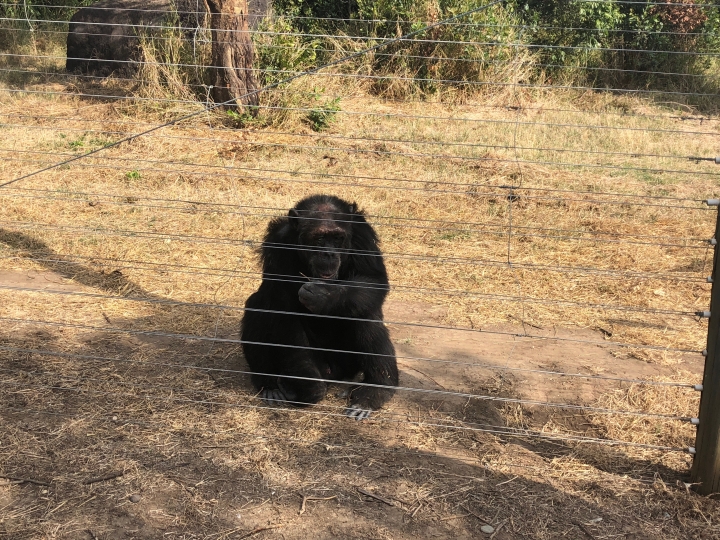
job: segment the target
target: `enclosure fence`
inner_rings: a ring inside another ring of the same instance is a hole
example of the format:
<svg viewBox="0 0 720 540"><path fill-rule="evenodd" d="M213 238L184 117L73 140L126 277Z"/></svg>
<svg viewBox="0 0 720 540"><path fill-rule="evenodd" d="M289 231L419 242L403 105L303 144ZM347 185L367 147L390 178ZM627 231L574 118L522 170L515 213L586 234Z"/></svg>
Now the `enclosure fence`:
<svg viewBox="0 0 720 540"><path fill-rule="evenodd" d="M261 281L298 282L295 275L262 275L257 254L267 224L309 193L326 192L357 201L380 236L392 283L385 319L395 342L401 375L395 399L368 422L494 435L501 440L533 440L617 447L663 457L675 452L692 470L692 482L705 494L720 490L720 382L718 258L718 33L716 4L657 2L575 2L597 10L610 3L622 14L646 14L655 26L594 27L582 18L527 20L512 2L494 1L452 15L315 17L275 10L247 15L247 26L214 36L211 13L191 2L168 8L91 7L94 19L76 18L88 7L1 2L0 105L0 297L0 387L8 415L61 416L131 424L156 422L122 403L148 403L157 408L191 407L285 412L288 418L344 417L345 404L330 399L308 408L262 402L249 385L238 331L245 300ZM216 72L228 69L213 64L211 48L234 43L240 34L254 47L252 67L236 69L235 76L256 82L256 89L223 101L214 99ZM511 410L572 414L588 420L588 430L553 422L511 421ZM467 414L467 403L488 402L507 412L504 423ZM18 469L0 477L45 484ZM362 320L305 313L301 317ZM343 286L366 288L374 285L347 281ZM361 354L302 346L310 351ZM377 255L353 249L347 255Z"/></svg>

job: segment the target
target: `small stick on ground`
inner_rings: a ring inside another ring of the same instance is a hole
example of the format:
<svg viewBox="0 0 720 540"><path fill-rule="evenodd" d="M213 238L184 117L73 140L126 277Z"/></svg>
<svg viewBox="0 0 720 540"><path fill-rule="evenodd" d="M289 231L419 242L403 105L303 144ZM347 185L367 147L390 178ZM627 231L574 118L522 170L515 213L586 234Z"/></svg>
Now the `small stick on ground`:
<svg viewBox="0 0 720 540"><path fill-rule="evenodd" d="M445 517L440 519L439 521L442 522L466 517L472 514L469 513L467 514L461 514Z"/></svg>
<svg viewBox="0 0 720 540"><path fill-rule="evenodd" d="M82 482L85 485L89 485L117 478L122 476L125 474L124 471L118 471L106 474L102 476L90 478Z"/></svg>
<svg viewBox="0 0 720 540"><path fill-rule="evenodd" d="M574 521L571 523L573 523L583 531L590 539L595 540L595 536L589 531L585 525L578 521Z"/></svg>
<svg viewBox="0 0 720 540"><path fill-rule="evenodd" d="M43 486L49 486L48 482L41 481L33 479L4 475L0 475L0 478L8 480L19 483L30 483Z"/></svg>
<svg viewBox="0 0 720 540"><path fill-rule="evenodd" d="M498 487L509 483L513 481L519 477L517 475L512 478L508 480L507 480L495 485L497 486L494 487Z"/></svg>
<svg viewBox="0 0 720 540"><path fill-rule="evenodd" d="M264 531L269 530L276 529L281 527L284 525L273 525L275 526L270 526L257 528L244 535L237 538L237 540L242 540L246 538L248 538L257 534Z"/></svg>
<svg viewBox="0 0 720 540"><path fill-rule="evenodd" d="M490 535L489 540L491 540L498 534L501 529L508 521L509 520L505 520L499 524L495 527L495 531Z"/></svg>
<svg viewBox="0 0 720 540"><path fill-rule="evenodd" d="M486 518L484 518L463 505L460 505L461 508L466 511L471 515L472 515L481 521L489 525L491 525L491 521Z"/></svg>
<svg viewBox="0 0 720 540"><path fill-rule="evenodd" d="M411 515L411 519L412 517L413 519L422 506L422 503L418 503L418 505L412 513Z"/></svg>
<svg viewBox="0 0 720 540"><path fill-rule="evenodd" d="M395 506L395 503L385 498L368 491L361 488L357 488L357 491L361 493L362 494L380 501L390 506Z"/></svg>
<svg viewBox="0 0 720 540"><path fill-rule="evenodd" d="M435 384L440 388L444 390L448 390L433 378L426 373L416 368L408 366L409 365L402 363L403 367L407 369L410 369L419 373L431 381Z"/></svg>
<svg viewBox="0 0 720 540"><path fill-rule="evenodd" d="M530 326L531 327L536 329L543 330L544 328L542 327L529 322L528 321L510 314L509 317L520 322L521 324Z"/></svg>
<svg viewBox="0 0 720 540"><path fill-rule="evenodd" d="M338 497L336 496L325 497L307 496L303 495L303 499L299 513L301 516L305 511L307 501L319 501L336 499Z"/></svg>
<svg viewBox="0 0 720 540"><path fill-rule="evenodd" d="M92 539L93 540L99 540L96 534L91 529L87 529L86 531L90 536Z"/></svg>

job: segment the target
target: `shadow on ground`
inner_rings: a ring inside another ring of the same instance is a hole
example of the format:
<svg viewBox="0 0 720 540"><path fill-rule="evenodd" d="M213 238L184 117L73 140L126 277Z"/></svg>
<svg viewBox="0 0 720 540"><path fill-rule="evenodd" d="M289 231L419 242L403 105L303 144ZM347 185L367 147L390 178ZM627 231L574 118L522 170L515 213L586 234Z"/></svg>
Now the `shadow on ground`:
<svg viewBox="0 0 720 540"><path fill-rule="evenodd" d="M0 456L0 537L19 539L44 537L101 539L208 538L490 538L480 527L492 525L497 540L521 538L716 538L719 532L712 525L720 516L716 503L675 487L684 472L611 448L587 449L563 442L519 439L496 435L479 426L505 426L506 412L491 402L401 392L379 419L359 424L342 416L343 401L331 396L320 406L305 410L264 407L254 396L247 375L232 372L246 369L237 343L210 343L165 335L132 334L138 329L157 328L171 335L179 308L160 308L144 316L105 321L105 328L77 329L17 323L0 329ZM31 254L56 275L102 291L157 298L121 275L105 274L63 261L42 243L23 234L0 231L0 242ZM403 386L425 388L429 380L414 370L403 370ZM218 337L238 336L236 323L215 324ZM483 391L512 396L512 386L494 388L488 383ZM477 429L459 430L440 426L461 421ZM649 482L628 478L639 471ZM215 313L204 313L204 319L220 321Z"/></svg>

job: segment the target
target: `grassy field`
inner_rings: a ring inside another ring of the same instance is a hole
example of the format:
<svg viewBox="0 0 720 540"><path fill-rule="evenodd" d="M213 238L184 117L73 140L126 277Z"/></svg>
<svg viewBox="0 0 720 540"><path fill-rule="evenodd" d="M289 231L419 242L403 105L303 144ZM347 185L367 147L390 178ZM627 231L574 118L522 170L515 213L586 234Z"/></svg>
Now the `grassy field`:
<svg viewBox="0 0 720 540"><path fill-rule="evenodd" d="M702 201L718 195L716 165L689 157L715 157L720 124L714 111L646 95L532 90L518 86L434 99L393 101L372 93L372 82L328 76L301 81L265 98L258 119L243 124L223 113L208 113L0 189L0 395L0 538L486 538L480 526L492 524L498 538L720 538L718 503L688 491L689 454L634 446L607 446L567 438L611 439L678 449L694 445L694 427L665 417L607 413L600 409L689 417L697 415L698 394L687 388L615 381L608 378L700 383L707 323L691 314L708 308L715 212ZM374 420L358 425L341 417L343 401L333 396L309 411L264 408L253 396L237 341L241 305L259 283L257 248L267 222L306 195L325 191L359 203L380 235L393 286L385 315L400 357L401 386L444 393L401 392ZM0 151L3 182L98 148L201 107L149 84L7 74L0 97ZM339 109L316 125L318 104L337 97ZM496 426L526 430L528 437L516 438ZM28 61L23 70L57 70ZM484 399L457 398L452 392L472 393ZM120 95L136 99L99 99L98 95ZM562 377L556 371L601 377Z"/></svg>

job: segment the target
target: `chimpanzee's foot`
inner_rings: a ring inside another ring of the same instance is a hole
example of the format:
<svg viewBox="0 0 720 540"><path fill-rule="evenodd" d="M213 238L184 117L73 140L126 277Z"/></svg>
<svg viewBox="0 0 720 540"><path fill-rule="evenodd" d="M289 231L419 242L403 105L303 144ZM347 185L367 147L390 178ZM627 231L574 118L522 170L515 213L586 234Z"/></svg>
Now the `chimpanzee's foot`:
<svg viewBox="0 0 720 540"><path fill-rule="evenodd" d="M364 409L357 405L351 405L343 411L348 417L359 421L364 420L369 418L373 410L370 408Z"/></svg>

